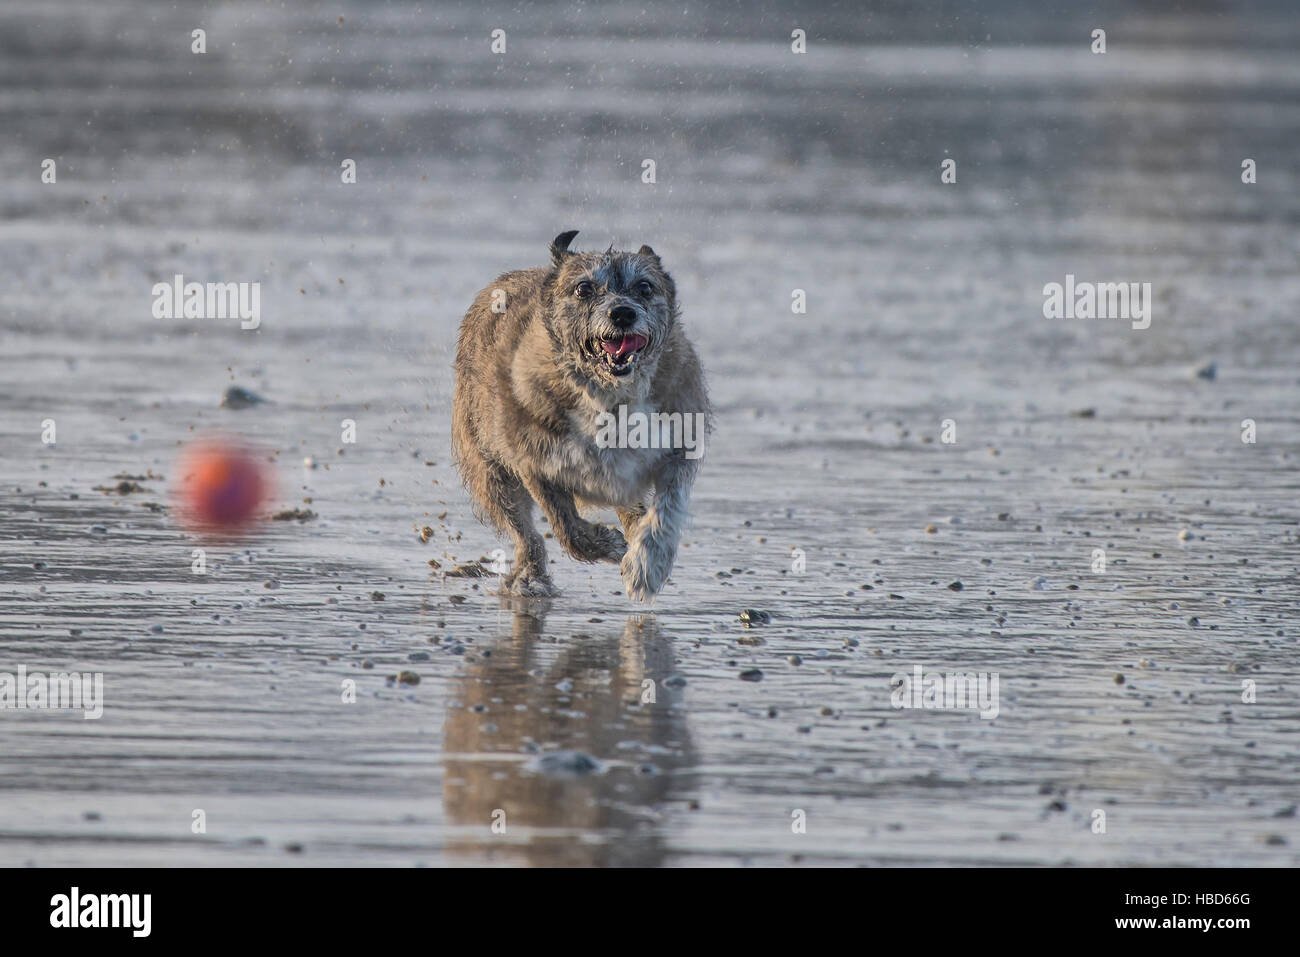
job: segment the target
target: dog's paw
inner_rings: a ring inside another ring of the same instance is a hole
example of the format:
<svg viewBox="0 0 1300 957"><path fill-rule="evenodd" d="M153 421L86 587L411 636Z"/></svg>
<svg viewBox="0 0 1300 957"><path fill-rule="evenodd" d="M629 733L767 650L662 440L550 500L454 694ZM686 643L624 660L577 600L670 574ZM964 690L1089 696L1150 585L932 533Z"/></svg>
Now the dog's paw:
<svg viewBox="0 0 1300 957"><path fill-rule="evenodd" d="M521 597L540 598L546 598L558 596L560 592L545 573L536 569L521 568L504 581L501 594Z"/></svg>
<svg viewBox="0 0 1300 957"><path fill-rule="evenodd" d="M631 545L619 565L628 597L635 601L644 602L654 597L662 588L667 579L674 562L676 550L673 546L659 541L650 535L640 538Z"/></svg>
<svg viewBox="0 0 1300 957"><path fill-rule="evenodd" d="M570 537L568 551L573 557L583 561L592 562L600 561L618 563L628 551L628 545L622 533L615 529L602 525L588 523L585 528L575 530Z"/></svg>

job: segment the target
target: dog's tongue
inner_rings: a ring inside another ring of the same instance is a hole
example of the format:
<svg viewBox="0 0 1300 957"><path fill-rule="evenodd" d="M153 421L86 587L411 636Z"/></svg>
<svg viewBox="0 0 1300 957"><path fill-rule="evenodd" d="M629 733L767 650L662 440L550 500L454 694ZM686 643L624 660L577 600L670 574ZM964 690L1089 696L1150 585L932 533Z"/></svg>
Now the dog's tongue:
<svg viewBox="0 0 1300 957"><path fill-rule="evenodd" d="M602 347L608 353L615 356L621 356L629 352L634 352L644 348L648 340L645 336L634 334L625 335L620 339L608 339L602 340Z"/></svg>

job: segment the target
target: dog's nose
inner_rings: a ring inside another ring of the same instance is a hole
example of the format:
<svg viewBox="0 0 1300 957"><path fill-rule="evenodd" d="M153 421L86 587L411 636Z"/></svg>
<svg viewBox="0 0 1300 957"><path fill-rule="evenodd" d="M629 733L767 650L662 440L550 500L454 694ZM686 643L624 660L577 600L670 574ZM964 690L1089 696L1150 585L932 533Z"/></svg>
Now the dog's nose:
<svg viewBox="0 0 1300 957"><path fill-rule="evenodd" d="M622 327L626 327L632 325L636 319L636 311L627 305L619 305L610 309L608 314L611 321L616 325Z"/></svg>

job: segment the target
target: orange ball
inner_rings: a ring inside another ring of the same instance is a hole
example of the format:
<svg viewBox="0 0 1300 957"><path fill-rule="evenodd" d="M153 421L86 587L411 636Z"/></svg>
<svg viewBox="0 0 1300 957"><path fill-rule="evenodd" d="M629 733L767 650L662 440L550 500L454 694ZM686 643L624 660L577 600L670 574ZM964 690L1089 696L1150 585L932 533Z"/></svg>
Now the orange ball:
<svg viewBox="0 0 1300 957"><path fill-rule="evenodd" d="M243 530L255 522L262 507L270 495L270 477L268 471L251 450L230 440L206 440L186 450L180 462L181 494L184 515L188 523L212 531L233 532Z"/></svg>

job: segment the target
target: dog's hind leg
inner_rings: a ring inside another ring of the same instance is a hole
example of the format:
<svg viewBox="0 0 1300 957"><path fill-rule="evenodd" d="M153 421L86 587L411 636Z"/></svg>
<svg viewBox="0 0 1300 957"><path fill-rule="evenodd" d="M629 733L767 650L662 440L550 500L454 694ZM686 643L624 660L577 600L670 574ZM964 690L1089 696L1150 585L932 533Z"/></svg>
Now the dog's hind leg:
<svg viewBox="0 0 1300 957"><path fill-rule="evenodd" d="M559 594L548 574L544 539L533 524L532 499L518 475L490 462L475 452L463 458L460 464L465 481L473 494L481 516L497 528L510 534L515 544L514 567L503 583L503 592L520 596L547 597Z"/></svg>

